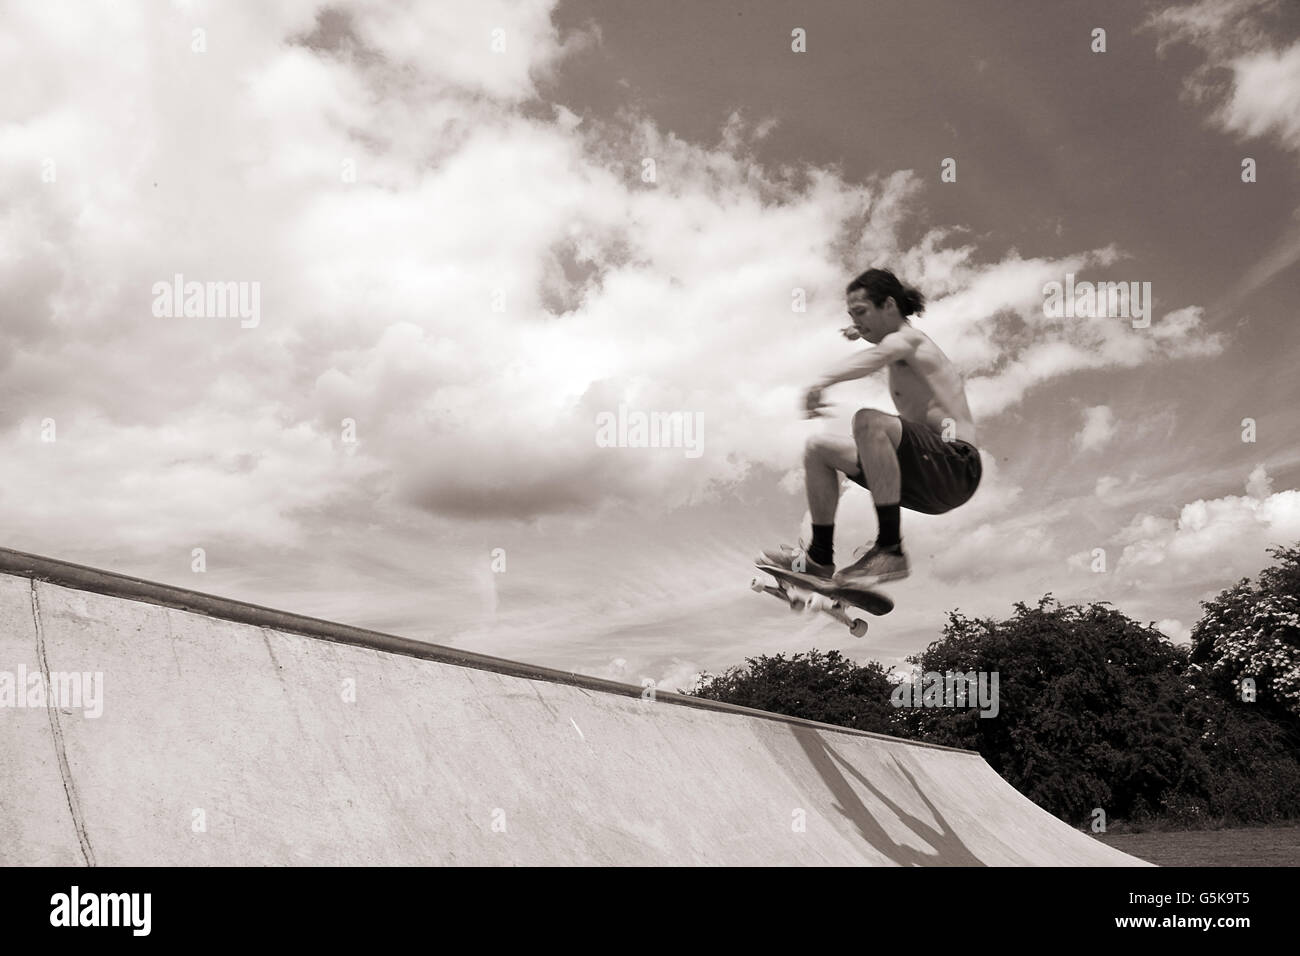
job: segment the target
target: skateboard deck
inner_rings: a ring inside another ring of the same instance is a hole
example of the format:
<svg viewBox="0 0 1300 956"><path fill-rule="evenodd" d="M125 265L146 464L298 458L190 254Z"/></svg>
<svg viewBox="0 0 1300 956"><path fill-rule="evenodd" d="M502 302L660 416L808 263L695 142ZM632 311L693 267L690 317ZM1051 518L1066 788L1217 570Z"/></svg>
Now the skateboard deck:
<svg viewBox="0 0 1300 956"><path fill-rule="evenodd" d="M820 610L846 625L854 636L861 637L867 633L867 621L846 614L845 606L856 608L876 616L881 616L893 610L894 601L876 588L838 585L824 578L790 570L772 564L756 563L756 568L771 576L777 582L776 586L768 585L758 578L751 580L751 588L756 591L765 592L786 601L794 609L813 609Z"/></svg>

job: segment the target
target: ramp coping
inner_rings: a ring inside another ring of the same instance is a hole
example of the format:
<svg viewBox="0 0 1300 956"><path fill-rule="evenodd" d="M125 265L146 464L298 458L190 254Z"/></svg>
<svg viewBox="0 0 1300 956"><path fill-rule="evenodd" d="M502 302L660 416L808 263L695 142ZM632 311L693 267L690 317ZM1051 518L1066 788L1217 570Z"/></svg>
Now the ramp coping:
<svg viewBox="0 0 1300 956"><path fill-rule="evenodd" d="M643 687L582 674L534 665L302 615L113 572L0 547L0 573L157 606L201 614L213 618L273 629L331 642L522 678L578 687L600 693L640 698ZM979 756L976 751L907 739L655 689L654 700L697 709L756 718L844 734L873 738L896 744Z"/></svg>

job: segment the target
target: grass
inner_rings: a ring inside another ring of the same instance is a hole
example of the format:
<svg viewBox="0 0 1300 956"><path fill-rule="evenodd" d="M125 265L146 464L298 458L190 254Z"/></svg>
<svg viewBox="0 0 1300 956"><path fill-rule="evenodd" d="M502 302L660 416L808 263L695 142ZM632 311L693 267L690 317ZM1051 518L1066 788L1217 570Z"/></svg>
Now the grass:
<svg viewBox="0 0 1300 956"><path fill-rule="evenodd" d="M1234 867L1265 866L1300 866L1300 826L1264 827L1185 831L1155 831L1101 834L1095 837L1114 848L1161 866Z"/></svg>

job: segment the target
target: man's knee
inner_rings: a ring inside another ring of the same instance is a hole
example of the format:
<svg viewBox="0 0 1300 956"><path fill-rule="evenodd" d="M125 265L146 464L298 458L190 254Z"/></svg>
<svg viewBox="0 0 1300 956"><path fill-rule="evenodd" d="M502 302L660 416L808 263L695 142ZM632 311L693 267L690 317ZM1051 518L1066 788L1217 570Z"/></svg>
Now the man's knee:
<svg viewBox="0 0 1300 956"><path fill-rule="evenodd" d="M853 415L852 426L855 434L866 432L887 433L888 423L893 416L876 409L864 408L859 410Z"/></svg>
<svg viewBox="0 0 1300 956"><path fill-rule="evenodd" d="M805 443L804 456L805 464L829 461L830 445L826 435L817 434L809 437Z"/></svg>

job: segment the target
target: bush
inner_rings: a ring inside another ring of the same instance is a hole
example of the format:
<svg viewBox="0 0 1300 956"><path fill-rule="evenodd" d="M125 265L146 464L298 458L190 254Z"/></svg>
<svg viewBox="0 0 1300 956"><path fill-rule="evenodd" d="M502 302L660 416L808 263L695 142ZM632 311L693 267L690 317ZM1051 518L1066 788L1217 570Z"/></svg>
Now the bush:
<svg viewBox="0 0 1300 956"><path fill-rule="evenodd" d="M824 653L814 649L788 658L783 654L747 658L745 668L734 667L719 675L704 675L691 695L871 732L886 733L894 732L888 673L875 661L861 666L836 651Z"/></svg>

